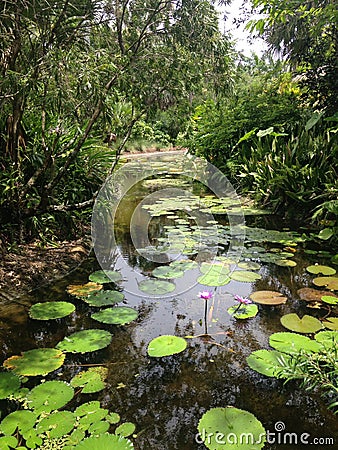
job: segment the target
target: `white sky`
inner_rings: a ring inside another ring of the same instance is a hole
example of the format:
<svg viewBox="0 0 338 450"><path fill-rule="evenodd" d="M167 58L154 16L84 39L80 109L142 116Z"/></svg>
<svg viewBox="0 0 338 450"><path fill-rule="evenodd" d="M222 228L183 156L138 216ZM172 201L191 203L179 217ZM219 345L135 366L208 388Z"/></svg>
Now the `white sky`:
<svg viewBox="0 0 338 450"><path fill-rule="evenodd" d="M262 39L256 38L253 43L250 43L248 39L250 33L244 29L246 24L241 25L238 29L233 23L233 19L239 19L241 14L240 8L244 0L232 0L231 4L227 6L217 7L217 9L221 11L221 19L226 11L227 14L227 21L220 20L220 25L221 31L230 32L233 36L237 43L236 47L238 51L243 52L246 56L250 56L252 52L261 55L266 49L266 45Z"/></svg>

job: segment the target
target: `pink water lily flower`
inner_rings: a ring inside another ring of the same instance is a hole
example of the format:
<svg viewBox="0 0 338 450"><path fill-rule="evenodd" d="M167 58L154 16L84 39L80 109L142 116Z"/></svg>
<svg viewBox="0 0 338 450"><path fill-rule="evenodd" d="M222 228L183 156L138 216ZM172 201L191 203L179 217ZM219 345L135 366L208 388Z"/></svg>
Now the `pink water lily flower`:
<svg viewBox="0 0 338 450"><path fill-rule="evenodd" d="M209 291L201 291L203 292L199 292L198 296L200 296L198 297L205 300L209 300L211 297L212 299L213 293Z"/></svg>
<svg viewBox="0 0 338 450"><path fill-rule="evenodd" d="M250 299L242 297L243 296L235 295L234 297L235 301L240 302L238 303L247 305L252 303L252 301Z"/></svg>

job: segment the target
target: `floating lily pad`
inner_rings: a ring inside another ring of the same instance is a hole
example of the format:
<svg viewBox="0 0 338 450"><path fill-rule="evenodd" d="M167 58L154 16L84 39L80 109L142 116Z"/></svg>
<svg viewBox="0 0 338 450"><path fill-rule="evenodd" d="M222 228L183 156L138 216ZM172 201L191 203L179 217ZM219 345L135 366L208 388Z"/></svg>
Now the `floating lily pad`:
<svg viewBox="0 0 338 450"><path fill-rule="evenodd" d="M179 261L174 261L171 263L170 264L171 267L174 267L179 269L183 271L190 270L198 267L198 263L196 261L188 260L177 260Z"/></svg>
<svg viewBox="0 0 338 450"><path fill-rule="evenodd" d="M9 450L15 448L19 448L17 447L18 443L18 439L16 437L12 436L1 436L0 439L0 448L3 450ZM23 447L22 450L24 450Z"/></svg>
<svg viewBox="0 0 338 450"><path fill-rule="evenodd" d="M83 298L83 302L84 301L89 305L94 307L98 307L112 305L121 302L125 298L124 294L118 291L112 290L101 290Z"/></svg>
<svg viewBox="0 0 338 450"><path fill-rule="evenodd" d="M237 319L246 319L251 318L256 316L258 312L258 308L257 305L251 304L246 305L244 304L239 306L237 305L232 306L227 310L230 315Z"/></svg>
<svg viewBox="0 0 338 450"><path fill-rule="evenodd" d="M217 269L213 270L214 269L210 269L208 272L197 278L197 282L203 285L216 287L217 286L222 286L228 284L231 280L229 276L225 274L221 271Z"/></svg>
<svg viewBox="0 0 338 450"><path fill-rule="evenodd" d="M256 303L267 305L274 305L272 306L278 305L285 304L287 300L287 297L283 296L283 294L279 292L275 291L261 290L263 291L257 291L249 295L250 299L251 299Z"/></svg>
<svg viewBox="0 0 338 450"><path fill-rule="evenodd" d="M322 300L322 297L328 294L328 292L323 290L319 290L311 288L302 288L298 290L297 289L297 293L302 300L310 302L317 302Z"/></svg>
<svg viewBox="0 0 338 450"><path fill-rule="evenodd" d="M325 327L326 328L327 328L334 331L338 331L338 317L329 317L324 321L322 322Z"/></svg>
<svg viewBox="0 0 338 450"><path fill-rule="evenodd" d="M106 378L108 373L108 369L102 366L100 367L93 367L89 369L74 376L70 382L71 386L76 387L82 387L82 393L91 393L98 392L105 388L106 384L104 381Z"/></svg>
<svg viewBox="0 0 338 450"><path fill-rule="evenodd" d="M144 280L139 283L138 286L140 290L141 291L151 295L161 295L173 292L175 290L176 286L171 282L163 280L154 280L148 279L150 280Z"/></svg>
<svg viewBox="0 0 338 450"><path fill-rule="evenodd" d="M134 432L136 428L135 424L131 422L125 422L117 427L115 430L115 434L118 435L125 437L131 436Z"/></svg>
<svg viewBox="0 0 338 450"><path fill-rule="evenodd" d="M55 302L51 302L37 303L31 306L29 313L30 317L37 320L48 320L61 318L65 317L69 315L75 311L75 307L72 303L60 301Z"/></svg>
<svg viewBox="0 0 338 450"><path fill-rule="evenodd" d="M1 373L0 374L0 399L4 399L11 395L13 395L20 387L21 383L20 378L13 373L11 372L3 372Z"/></svg>
<svg viewBox="0 0 338 450"><path fill-rule="evenodd" d="M85 439L75 446L73 450L101 450L105 449L124 450L130 450L134 449L133 443L126 438L120 436L106 433L98 436L91 436Z"/></svg>
<svg viewBox="0 0 338 450"><path fill-rule="evenodd" d="M184 274L184 272L178 268L167 266L156 267L152 272L152 275L158 278L164 278L173 279L182 277Z"/></svg>
<svg viewBox="0 0 338 450"><path fill-rule="evenodd" d="M290 358L290 356L275 350L267 350L263 349L252 352L246 359L249 367L259 373L269 377L278 377L282 378L279 374L280 369L284 367L286 363Z"/></svg>
<svg viewBox="0 0 338 450"><path fill-rule="evenodd" d="M250 261L246 262L247 261L242 261L237 264L237 266L240 268L245 269L250 271L251 270L259 270L261 267L261 265L255 262Z"/></svg>
<svg viewBox="0 0 338 450"><path fill-rule="evenodd" d="M76 421L76 417L73 412L67 411L57 411L42 419L37 426L37 430L38 434L42 433L46 433L49 439L59 438L71 432L74 427Z"/></svg>
<svg viewBox="0 0 338 450"><path fill-rule="evenodd" d="M270 346L279 351L290 354L298 353L303 350L310 352L318 352L322 349L318 342L307 337L299 334L287 332L279 332L271 335L269 339Z"/></svg>
<svg viewBox="0 0 338 450"><path fill-rule="evenodd" d="M148 348L148 355L152 357L160 357L167 356L179 353L185 350L187 345L186 340L180 337L175 336L171 335L163 335L154 339L149 343Z"/></svg>
<svg viewBox="0 0 338 450"><path fill-rule="evenodd" d="M43 412L49 413L50 412L61 408L67 404L74 396L74 389L66 383L62 381L47 381L44 383L40 384L35 387L28 393L27 398L30 406L37 414L41 414Z"/></svg>
<svg viewBox="0 0 338 450"><path fill-rule="evenodd" d="M122 276L120 272L111 270L100 270L94 272L89 275L89 281L97 283L102 284L114 282L115 283L122 280Z"/></svg>
<svg viewBox="0 0 338 450"><path fill-rule="evenodd" d="M11 413L5 417L2 421L0 425L0 429L2 433L6 435L10 435L14 433L18 429L21 435L27 431L33 428L37 419L37 415L34 412L26 410L18 410Z"/></svg>
<svg viewBox="0 0 338 450"><path fill-rule="evenodd" d="M307 267L306 268L307 271L312 274L322 274L326 276L333 275L337 272L336 271L335 269L328 266L326 266L317 264L315 265L311 265Z"/></svg>
<svg viewBox="0 0 338 450"><path fill-rule="evenodd" d="M227 276L230 272L228 264L221 262L213 262L211 263L207 262L203 262L200 267L200 272L204 274L210 274L211 276L216 275Z"/></svg>
<svg viewBox="0 0 338 450"><path fill-rule="evenodd" d="M322 325L320 321L313 316L305 315L301 318L295 313L293 313L282 316L280 320L282 325L289 330L304 334L309 333L315 333L321 329Z"/></svg>
<svg viewBox="0 0 338 450"><path fill-rule="evenodd" d="M336 349L338 345L338 333L335 331L321 331L315 335L315 340L325 347L324 348L329 350L334 349Z"/></svg>
<svg viewBox="0 0 338 450"><path fill-rule="evenodd" d="M275 264L282 267L294 267L298 264L294 261L289 259L276 259L278 260L274 261Z"/></svg>
<svg viewBox="0 0 338 450"><path fill-rule="evenodd" d="M243 270L239 271L235 271L230 274L231 279L242 282L254 282L262 278L260 274L254 272Z"/></svg>
<svg viewBox="0 0 338 450"><path fill-rule="evenodd" d="M57 348L66 352L78 353L82 353L91 352L101 349L108 346L111 342L112 336L108 331L97 329L90 329L77 332L69 336L64 338L64 340L58 343L56 347Z"/></svg>
<svg viewBox="0 0 338 450"><path fill-rule="evenodd" d="M316 286L326 286L328 289L333 290L338 290L338 277L318 277L314 279L313 282Z"/></svg>
<svg viewBox="0 0 338 450"><path fill-rule="evenodd" d="M128 307L117 307L113 308L108 308L93 314L91 316L93 319L103 323L109 324L113 324L122 325L129 323L137 318L138 313L135 309Z"/></svg>
<svg viewBox="0 0 338 450"><path fill-rule="evenodd" d="M3 366L14 371L17 375L28 376L46 375L62 366L65 356L62 351L52 348L42 348L40 349L35 349L23 352L21 356L13 356L4 361Z"/></svg>
<svg viewBox="0 0 338 450"><path fill-rule="evenodd" d="M338 305L338 297L330 295L331 296L325 295L324 294L321 298L322 301L328 304L334 305Z"/></svg>
<svg viewBox="0 0 338 450"><path fill-rule="evenodd" d="M91 401L82 404L76 408L74 412L76 416L82 417L87 415L91 415L93 414L101 408L100 403L99 401Z"/></svg>
<svg viewBox="0 0 338 450"><path fill-rule="evenodd" d="M72 295L79 297L87 296L92 293L100 290L104 287L100 284L92 282L88 282L88 283L81 285L69 285L67 288L67 292Z"/></svg>
<svg viewBox="0 0 338 450"><path fill-rule="evenodd" d="M219 407L211 409L204 413L198 424L199 435L202 439L206 447L211 450L221 450L227 447L233 447L239 450L258 450L263 448L266 440L265 429L259 420L250 412L229 406L223 408ZM243 439L243 433L252 438L247 441ZM229 444L229 437L231 437L231 442L236 442L236 444Z"/></svg>

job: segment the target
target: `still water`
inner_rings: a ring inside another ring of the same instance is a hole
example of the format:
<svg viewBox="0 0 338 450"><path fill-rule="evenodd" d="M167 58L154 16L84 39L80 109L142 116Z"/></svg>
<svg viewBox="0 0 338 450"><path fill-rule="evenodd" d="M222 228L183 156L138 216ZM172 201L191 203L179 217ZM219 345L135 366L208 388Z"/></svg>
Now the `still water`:
<svg viewBox="0 0 338 450"><path fill-rule="evenodd" d="M172 280L176 287L173 293L162 295L141 292L138 287L142 280L153 278L151 270L177 259L194 259L200 264L221 256L237 258L232 267L236 267L236 262L252 260L252 248L259 246L269 254L284 250L288 244L265 241L257 231L249 238L234 231L236 227L245 225L254 229L282 229L288 227L280 218L251 211L239 215L237 209L239 200L227 186L227 194L232 200L233 215L208 212L203 202L195 209L195 197L208 198L216 190L202 180L198 169L190 173L179 171L180 155L135 160L129 172L113 182L120 188L113 198L115 217L94 223L95 250L83 264L66 277L39 289L9 305L10 318L2 321L2 360L26 350L41 347L53 347L67 335L84 329L101 328L113 333L112 343L106 349L83 355L68 355L63 367L44 378L68 380L87 364L104 364L110 369L106 389L97 394L80 395L73 403L99 399L104 408L119 412L123 421L135 422L137 437L133 440L136 450L200 450L206 448L197 435L197 424L204 412L211 408L231 405L253 413L271 434L271 440L264 449L335 448L334 445L314 444L315 439L333 437L338 442L337 417L327 410L326 404L319 394L309 394L294 381L284 385L283 381L261 375L248 368L246 358L254 349L269 348L269 336L276 331L288 331L280 324L280 316L292 312L322 316L322 311L310 311L297 294L298 289L311 285L311 276L304 269L310 264L323 262L323 256L309 254L305 252L313 244L301 242L293 246L295 267L283 267L271 262L260 262L260 279L254 282L231 281L226 285L215 288L199 284L196 279L201 275L199 267L186 271L183 277ZM139 313L137 320L125 326L103 325L91 319L90 314L96 310L65 292L68 285L86 283L90 273L101 268L121 271L124 280L113 286L125 294L124 305L134 307ZM273 307L260 305L258 315L252 319L236 320L226 310L234 304L234 295L248 296L256 290L275 290L287 295L288 301L283 305ZM76 304L76 310L70 317L47 322L31 320L26 312L32 303L64 299ZM166 334L189 336L187 349L179 354L161 358L150 358L147 354L147 347L152 338ZM206 288L214 293L205 313L205 302L197 294ZM283 443L285 433L297 433L298 444ZM190 239L193 230L201 232L197 251ZM137 177L129 175L137 170Z"/></svg>

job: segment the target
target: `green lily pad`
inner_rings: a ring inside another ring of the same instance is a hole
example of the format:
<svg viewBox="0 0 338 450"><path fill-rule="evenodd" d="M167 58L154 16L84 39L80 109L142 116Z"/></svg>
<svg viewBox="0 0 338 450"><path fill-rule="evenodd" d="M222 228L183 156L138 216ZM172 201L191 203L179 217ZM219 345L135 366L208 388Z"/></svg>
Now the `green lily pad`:
<svg viewBox="0 0 338 450"><path fill-rule="evenodd" d="M29 309L29 314L32 319L41 320L48 320L61 318L65 317L69 315L75 311L75 307L72 303L60 301L55 302L51 302L37 303L31 306L30 311Z"/></svg>
<svg viewBox="0 0 338 450"><path fill-rule="evenodd" d="M313 282L316 286L326 286L328 289L333 290L338 290L338 277L318 277L314 279Z"/></svg>
<svg viewBox="0 0 338 450"><path fill-rule="evenodd" d="M173 292L175 290L176 286L171 282L163 280L154 280L150 279L148 280L144 280L140 282L138 286L140 290L141 291L147 293L147 294L156 295L160 296L161 295Z"/></svg>
<svg viewBox="0 0 338 450"><path fill-rule="evenodd" d="M115 283L122 280L122 276L120 272L111 270L100 270L94 272L89 275L89 281L97 283L102 284L114 282Z"/></svg>
<svg viewBox="0 0 338 450"><path fill-rule="evenodd" d="M322 322L325 327L326 328L327 328L334 331L338 331L338 317L329 317L324 321Z"/></svg>
<svg viewBox="0 0 338 450"><path fill-rule="evenodd" d="M112 290L102 290L97 292L96 292L86 297L82 298L82 300L86 302L89 306L97 307L106 306L110 306L120 302L125 298L124 294L118 291Z"/></svg>
<svg viewBox="0 0 338 450"><path fill-rule="evenodd" d="M312 274L322 274L326 276L333 275L337 272L336 271L335 269L328 266L326 266L317 264L315 265L311 265L307 267L306 268L307 271Z"/></svg>
<svg viewBox="0 0 338 450"><path fill-rule="evenodd" d="M305 336L299 334L287 332L279 332L271 335L269 340L270 346L279 351L284 353L293 354L298 353L302 350L309 352L318 352L322 349L319 343Z"/></svg>
<svg viewBox="0 0 338 450"><path fill-rule="evenodd" d="M4 361L3 366L14 371L17 375L28 376L46 375L62 366L65 356L62 351L52 348L42 348L40 349L35 349L24 352L19 356L13 356Z"/></svg>
<svg viewBox="0 0 338 450"><path fill-rule="evenodd" d="M106 385L104 381L106 378L108 373L108 369L102 366L100 367L93 367L89 369L74 376L70 382L71 386L76 387L82 387L82 393L91 393L98 392L104 389Z"/></svg>
<svg viewBox="0 0 338 450"><path fill-rule="evenodd" d="M282 267L294 267L298 264L295 261L287 259L276 259L278 260L274 261L275 264Z"/></svg>
<svg viewBox="0 0 338 450"><path fill-rule="evenodd" d="M129 323L136 319L139 313L134 309L129 307L116 307L114 308L108 308L100 311L91 315L93 319L103 323L109 324L113 324L122 325Z"/></svg>
<svg viewBox="0 0 338 450"><path fill-rule="evenodd" d="M17 447L18 443L18 439L16 437L12 436L1 436L0 439L0 448L3 450L9 450L15 448L19 448Z"/></svg>
<svg viewBox="0 0 338 450"><path fill-rule="evenodd" d="M0 424L0 431L6 435L10 435L14 433L18 429L21 434L25 434L26 431L31 430L34 426L37 419L37 414L31 411L25 410L18 410L11 413L4 418Z"/></svg>
<svg viewBox="0 0 338 450"><path fill-rule="evenodd" d="M334 305L338 305L338 297L334 296L323 295L321 298L322 301L328 304Z"/></svg>
<svg viewBox="0 0 338 450"><path fill-rule="evenodd" d="M290 359L290 356L275 350L267 350L263 349L252 352L246 359L249 367L259 373L269 377L282 377L279 374L280 369L284 367L286 363L286 361Z"/></svg>
<svg viewBox="0 0 338 450"><path fill-rule="evenodd" d="M46 433L49 439L58 438L66 435L71 432L74 427L76 421L76 417L73 412L67 411L57 411L42 419L37 426L37 434Z"/></svg>
<svg viewBox="0 0 338 450"><path fill-rule="evenodd" d="M13 373L11 372L4 372L0 373L0 399L4 399L12 395L20 388L21 382L19 377Z"/></svg>
<svg viewBox="0 0 338 450"><path fill-rule="evenodd" d="M255 262L251 261L245 262L247 261L242 261L237 264L237 266L240 268L245 269L250 271L251 270L258 270L261 268L260 264L259 264Z"/></svg>
<svg viewBox="0 0 338 450"><path fill-rule="evenodd" d="M37 414L41 414L43 412L49 413L50 412L59 409L63 407L73 398L74 394L74 389L66 383L62 381L47 381L44 383L40 384L35 387L28 393L27 398L30 406Z"/></svg>
<svg viewBox="0 0 338 450"><path fill-rule="evenodd" d="M222 276L227 276L230 272L228 264L221 262L213 262L211 263L207 262L203 262L200 267L200 272L204 274L207 274L211 276L219 275Z"/></svg>
<svg viewBox="0 0 338 450"><path fill-rule="evenodd" d="M338 345L338 333L335 331L321 331L315 335L315 340L325 347L325 349L330 350L336 349Z"/></svg>
<svg viewBox="0 0 338 450"><path fill-rule="evenodd" d="M216 287L217 286L223 286L227 284L231 281L230 277L227 275L221 274L223 273L218 270L212 270L210 269L207 273L197 278L197 282L203 285Z"/></svg>
<svg viewBox="0 0 338 450"><path fill-rule="evenodd" d="M98 401L91 401L82 404L77 407L74 412L76 416L82 417L87 415L91 415L93 414L101 408L100 402Z"/></svg>
<svg viewBox="0 0 338 450"><path fill-rule="evenodd" d="M177 260L179 261L174 261L171 263L170 264L171 267L174 267L179 269L183 271L185 271L197 268L198 267L198 263L194 261L190 260Z"/></svg>
<svg viewBox="0 0 338 450"><path fill-rule="evenodd" d="M154 339L149 343L148 348L148 355L152 357L160 357L167 356L179 353L185 350L187 346L186 340L180 337L175 336L171 335L163 335Z"/></svg>
<svg viewBox="0 0 338 450"><path fill-rule="evenodd" d="M315 333L321 329L322 325L320 321L314 317L308 315L304 315L301 319L296 313L293 313L282 316L280 320L282 325L289 330L304 334L309 333Z"/></svg>
<svg viewBox="0 0 338 450"><path fill-rule="evenodd" d="M235 271L230 274L231 279L242 282L254 282L262 278L260 274L254 272L243 270L239 271Z"/></svg>
<svg viewBox="0 0 338 450"><path fill-rule="evenodd" d="M258 308L257 305L253 304L249 304L247 305L243 304L239 306L237 305L232 306L227 310L230 315L237 319L246 319L251 318L256 316L258 312Z"/></svg>
<svg viewBox="0 0 338 450"><path fill-rule="evenodd" d="M105 449L120 450L130 450L134 449L132 442L125 438L121 436L106 433L98 436L91 436L85 439L75 446L73 450L101 450Z"/></svg>
<svg viewBox="0 0 338 450"><path fill-rule="evenodd" d="M261 291L257 291L249 295L250 299L251 299L256 303L267 305L271 305L273 306L278 305L285 304L287 300L287 297L283 296L284 295L277 291L273 291L263 290Z"/></svg>
<svg viewBox="0 0 338 450"><path fill-rule="evenodd" d="M66 352L77 353L81 353L92 352L103 348L108 346L111 342L112 336L108 331L97 329L90 329L77 332L65 338L57 344L56 348Z"/></svg>
<svg viewBox="0 0 338 450"><path fill-rule="evenodd" d="M183 277L184 273L183 271L178 268L167 266L156 267L152 272L152 275L158 278L164 278L173 279Z"/></svg>
<svg viewBox="0 0 338 450"><path fill-rule="evenodd" d="M115 430L115 434L118 435L125 437L131 436L134 432L136 428L135 424L131 422L125 422L117 427Z"/></svg>
<svg viewBox="0 0 338 450"><path fill-rule="evenodd" d="M260 421L250 412L229 406L223 408L219 407L211 409L204 413L198 424L199 435L207 448L211 450L222 450L226 447L233 447L239 450L258 450L263 448L266 440L266 433L264 428ZM250 441L243 440L243 433L253 438ZM231 442L236 442L236 444L229 444L229 437L231 437Z"/></svg>
<svg viewBox="0 0 338 450"><path fill-rule="evenodd" d="M92 282L88 282L88 283L81 285L69 285L67 288L67 292L72 295L79 297L87 296L94 292L101 290L103 288L102 284L100 284Z"/></svg>

